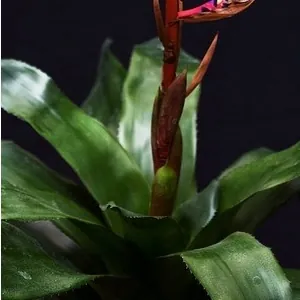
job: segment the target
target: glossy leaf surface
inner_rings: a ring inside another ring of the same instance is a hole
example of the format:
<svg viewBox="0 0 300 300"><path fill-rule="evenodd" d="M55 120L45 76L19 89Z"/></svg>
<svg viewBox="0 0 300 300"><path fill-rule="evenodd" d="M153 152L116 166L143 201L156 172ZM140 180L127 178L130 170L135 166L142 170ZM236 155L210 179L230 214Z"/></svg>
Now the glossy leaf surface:
<svg viewBox="0 0 300 300"><path fill-rule="evenodd" d="M181 204L177 210L174 214L174 217L182 227L188 236L190 242L192 242L199 233L211 220L214 216L217 210L218 202L218 189L219 185L218 181L213 181L208 187L201 192L196 194L193 198Z"/></svg>
<svg viewBox="0 0 300 300"><path fill-rule="evenodd" d="M135 255L137 251L132 245L103 226L99 226L81 223L75 220L62 219L55 222L56 226L80 246L94 261L95 267L97 266L97 260L101 259L101 260L110 274L117 275L126 275L136 273L141 264L138 260L138 255Z"/></svg>
<svg viewBox="0 0 300 300"><path fill-rule="evenodd" d="M215 220L209 225L210 221L219 213L217 212L219 204L219 192L220 184L218 180L213 180L204 190L199 193L197 193L190 199L180 205L174 213L174 217L179 223L189 237L189 243L192 243L204 227L207 225L210 230L204 229L209 233L204 238L201 233L193 247L197 247L199 242L202 246L209 245L204 243L208 243L208 239L212 243L217 241L216 236L219 238L224 237L219 231L223 232L231 222L226 218L223 225L219 228L219 224L215 225ZM221 174L222 176L238 167L252 162L259 158L264 157L273 152L270 150L265 148L261 148L249 152L243 155ZM218 220L218 215L216 217Z"/></svg>
<svg viewBox="0 0 300 300"><path fill-rule="evenodd" d="M132 159L101 123L87 115L64 96L51 79L44 73L37 69L22 62L11 60L2 60L2 108L27 122L42 136L49 141L76 172L98 203L105 204L113 199L119 205L134 212L144 213L148 211L150 192L149 186Z"/></svg>
<svg viewBox="0 0 300 300"><path fill-rule="evenodd" d="M218 243L209 247L181 253L177 255L168 256L160 259L181 260L206 290L212 300L249 300L266 299L288 300L292 299L291 291L288 280L269 249L258 242L251 236L245 233L235 233Z"/></svg>
<svg viewBox="0 0 300 300"><path fill-rule="evenodd" d="M185 245L185 239L182 231L178 223L170 217L153 217L142 215L138 215L120 208L111 203L102 208L103 210L112 212L118 215L122 221L123 234L125 239L132 242L150 256L158 256L176 252L183 250Z"/></svg>
<svg viewBox="0 0 300 300"><path fill-rule="evenodd" d="M293 300L300 300L300 269L284 269L284 271L288 279L290 280L293 293Z"/></svg>
<svg viewBox="0 0 300 300"><path fill-rule="evenodd" d="M300 177L300 142L295 145L285 150L262 157L249 163L244 164L238 167L235 167L221 176L220 181L220 190L219 207L218 209L220 213L225 211L233 207L258 192L260 192L293 180Z"/></svg>
<svg viewBox="0 0 300 300"><path fill-rule="evenodd" d="M257 160L258 159L263 158L275 152L271 150L272 149L261 147L263 148L258 148L250 151L243 154L236 160L227 168L221 173L222 178L223 177L230 172L231 172L237 168L253 162Z"/></svg>
<svg viewBox="0 0 300 300"><path fill-rule="evenodd" d="M299 144L281 152L273 153L269 150L264 148L258 149L245 154L232 165L223 172L218 179L220 183L217 198L217 211L211 221L195 238L189 247L192 249L207 246L216 243L230 234L237 231L253 232L260 223L271 213L277 208L291 198L296 192L300 190L299 171ZM222 210L222 204L227 208Z"/></svg>
<svg viewBox="0 0 300 300"><path fill-rule="evenodd" d="M94 258L95 262L101 259L109 271L113 274L123 275L133 269L132 264L132 252L126 242L102 225L100 221L88 211L78 204L77 205L78 195L84 197L78 187L72 183L62 178L43 164L35 157L11 142L2 142L2 219L7 219L28 221L41 220L51 220L67 235L74 241L89 255ZM100 213L100 208L97 207Z"/></svg>
<svg viewBox="0 0 300 300"><path fill-rule="evenodd" d="M296 192L300 190L300 182L296 181L275 187L269 190L257 193L257 194L225 212L220 214L216 214L209 224L199 233L189 247L191 249L208 246L217 242L234 232L239 231L253 233L258 226L276 209L289 200Z"/></svg>
<svg viewBox="0 0 300 300"><path fill-rule="evenodd" d="M120 123L119 138L120 142L128 152L132 154L140 167L147 180L151 185L153 178L153 167L151 147L151 120L154 101L161 79L162 46L158 39L153 39L148 42L138 45L134 48L128 73L124 84L123 95L123 110ZM183 139L183 152L181 174L177 199L177 204L181 203L188 199L195 190L194 175L196 151L196 112L199 95L199 91L195 91L187 98L180 123ZM178 72L181 72L184 68L188 68L188 81L190 81L200 62L183 51L181 53Z"/></svg>
<svg viewBox="0 0 300 300"><path fill-rule="evenodd" d="M77 197L83 192L74 184L61 177L56 173L47 167L35 157L12 142L4 141L1 145L1 158L2 184L1 188L2 204L2 219L23 220L29 221L40 220L53 220L63 218L69 218L92 224L102 224L94 215L79 204Z"/></svg>
<svg viewBox="0 0 300 300"><path fill-rule="evenodd" d="M34 299L70 290L85 284L97 277L91 275L81 274L61 266L57 263L49 256L45 252L35 240L16 227L5 222L2 222L2 249L2 299L7 300L17 300Z"/></svg>
<svg viewBox="0 0 300 300"><path fill-rule="evenodd" d="M126 71L118 60L110 50L112 42L110 39L106 39L102 47L95 83L90 93L81 107L91 116L102 122L113 134L117 135L119 121L122 102L121 100L123 84L126 76Z"/></svg>

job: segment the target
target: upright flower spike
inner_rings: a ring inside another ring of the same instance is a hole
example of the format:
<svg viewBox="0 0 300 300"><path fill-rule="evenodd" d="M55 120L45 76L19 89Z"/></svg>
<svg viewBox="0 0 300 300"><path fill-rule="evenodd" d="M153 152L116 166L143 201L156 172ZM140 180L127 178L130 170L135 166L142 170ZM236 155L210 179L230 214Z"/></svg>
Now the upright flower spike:
<svg viewBox="0 0 300 300"><path fill-rule="evenodd" d="M188 72L184 71L176 77L176 78L171 84L162 99L160 107L157 122L156 135L156 145L158 160L158 167L165 165L170 155L173 144L174 139L179 126L179 122L183 109L186 96L187 73Z"/></svg>
<svg viewBox="0 0 300 300"><path fill-rule="evenodd" d="M255 0L210 0L204 4L192 9L185 10L178 12L177 19L185 22L194 23L213 21L231 17L243 11L249 7Z"/></svg>
<svg viewBox="0 0 300 300"><path fill-rule="evenodd" d="M155 176L152 187L152 197L150 211L150 215L157 216L166 216L171 215L176 197L178 182L180 174L182 155L182 134L179 126L179 122L183 109L184 103L186 96L186 90L187 72L183 71L171 84L165 94L159 90L154 103L151 131L152 129L152 150Z"/></svg>
<svg viewBox="0 0 300 300"><path fill-rule="evenodd" d="M151 143L154 172L154 179L152 187L152 196L150 210L150 215L157 216L170 215L173 209L181 167L183 146L182 143L182 135L179 123L183 109L186 97L196 88L203 78L206 72L214 53L217 41L217 35L213 41L190 83L187 88L187 75L186 70L177 76L177 68L181 45L181 28L184 18L178 20L178 16L190 16L190 13L186 14L183 10L183 0L165 0L165 18L163 18L159 0L152 0L154 13L158 35L161 42L164 48L163 55L162 81L155 99L153 107L151 127ZM224 2L215 4L215 0L210 0L209 2L201 6L201 11L210 12L231 5Z"/></svg>

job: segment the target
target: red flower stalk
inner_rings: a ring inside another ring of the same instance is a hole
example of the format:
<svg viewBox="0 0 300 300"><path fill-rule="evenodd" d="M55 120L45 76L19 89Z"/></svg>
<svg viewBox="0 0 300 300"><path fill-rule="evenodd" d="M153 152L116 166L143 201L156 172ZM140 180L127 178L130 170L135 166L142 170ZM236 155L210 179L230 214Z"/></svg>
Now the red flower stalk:
<svg viewBox="0 0 300 300"><path fill-rule="evenodd" d="M174 22L177 18L179 11L179 0L166 0L165 13L165 30L166 32L164 44L165 46L164 50L163 67L163 75L162 88L164 92L165 92L176 77L176 72L179 55L180 47L179 43L180 35L180 22Z"/></svg>
<svg viewBox="0 0 300 300"><path fill-rule="evenodd" d="M178 13L182 7L182 0L166 0L165 15L165 20L163 21L159 4L159 0L153 0L153 4L158 33L160 39L164 47L162 75L162 83L154 103L152 121L152 137L151 139L155 177L152 192L152 198L150 212L151 215L170 215L172 212L180 171L182 150L181 137L181 133L178 124L183 108L186 91L186 72L180 75L176 79L176 73L180 50L181 26L181 22L176 21Z"/></svg>
<svg viewBox="0 0 300 300"><path fill-rule="evenodd" d="M162 79L162 83L158 91L154 104L153 109L151 131L151 143L155 176L152 188L152 197L150 210L150 214L154 216L162 216L171 215L176 196L178 182L180 175L182 152L182 137L179 122L183 109L186 97L200 84L207 70L215 51L218 35L214 39L187 88L187 76L186 71L176 77L176 73L179 57L181 45L181 30L182 22L198 22L211 21L230 17L244 10L252 4L254 0L211 0L204 4L193 9L187 10L182 10L182 0L165 0L166 6L165 18L163 19L159 3L159 0L153 0L153 5L158 34L164 48L163 56Z"/></svg>

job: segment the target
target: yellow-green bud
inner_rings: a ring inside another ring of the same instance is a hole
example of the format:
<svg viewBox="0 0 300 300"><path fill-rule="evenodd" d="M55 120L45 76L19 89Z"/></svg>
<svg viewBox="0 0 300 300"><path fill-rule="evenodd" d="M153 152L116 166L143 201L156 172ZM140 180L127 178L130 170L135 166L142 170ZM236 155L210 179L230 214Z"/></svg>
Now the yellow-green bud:
<svg viewBox="0 0 300 300"><path fill-rule="evenodd" d="M173 197L176 190L177 180L177 176L174 170L171 168L167 166L162 166L164 167L159 168L157 172L156 173L154 182L155 186L155 192L157 196L161 196L161 195Z"/></svg>

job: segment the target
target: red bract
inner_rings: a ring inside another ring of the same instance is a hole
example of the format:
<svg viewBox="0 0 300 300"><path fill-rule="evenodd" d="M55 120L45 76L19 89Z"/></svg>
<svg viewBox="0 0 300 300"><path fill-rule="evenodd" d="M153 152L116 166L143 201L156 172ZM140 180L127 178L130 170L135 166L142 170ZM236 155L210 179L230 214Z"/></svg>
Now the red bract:
<svg viewBox="0 0 300 300"><path fill-rule="evenodd" d="M210 1L193 9L185 10L178 12L177 19L185 22L196 23L201 22L214 21L222 19L231 17L243 11L249 7L255 0L240 0L226 1L222 0L221 2Z"/></svg>

